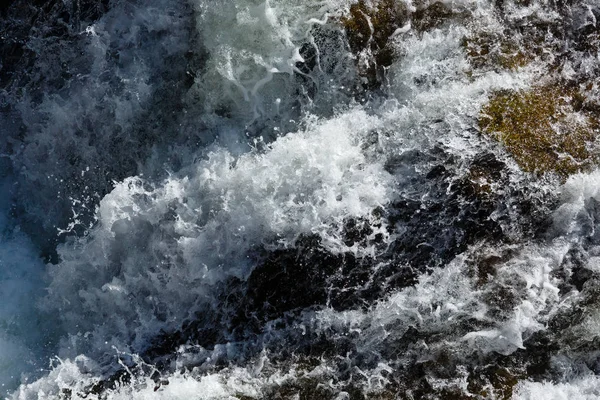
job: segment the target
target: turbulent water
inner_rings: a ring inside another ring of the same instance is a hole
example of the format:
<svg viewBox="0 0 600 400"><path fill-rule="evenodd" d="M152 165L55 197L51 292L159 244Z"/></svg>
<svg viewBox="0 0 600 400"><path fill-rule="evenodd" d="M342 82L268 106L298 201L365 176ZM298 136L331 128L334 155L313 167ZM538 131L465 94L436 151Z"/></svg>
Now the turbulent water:
<svg viewBox="0 0 600 400"><path fill-rule="evenodd" d="M102 0L16 0L0 7L0 397L14 399L600 399L600 221L600 173L594 161L571 170L531 168L541 156L524 156L509 139L487 134L482 123L500 93L516 96L542 86L546 97L579 99L576 107L557 110L549 122L558 136L575 137L581 126L596 134L593 118L600 111L600 4L593 0L441 0ZM556 162L579 162L577 154L555 146ZM591 139L584 147L591 155L600 147ZM514 117L506 110L497 126Z"/></svg>

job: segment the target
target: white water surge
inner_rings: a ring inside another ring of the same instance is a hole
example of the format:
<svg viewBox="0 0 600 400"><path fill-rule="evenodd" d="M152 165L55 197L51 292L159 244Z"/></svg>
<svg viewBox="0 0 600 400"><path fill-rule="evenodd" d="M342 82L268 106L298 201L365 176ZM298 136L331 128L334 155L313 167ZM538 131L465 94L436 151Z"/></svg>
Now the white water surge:
<svg viewBox="0 0 600 400"><path fill-rule="evenodd" d="M494 92L526 90L546 81L548 66L557 60L551 29L547 28L548 51L515 68L475 67L464 40L473 35L512 35L521 45L530 40L515 27L528 18L545 27L563 26L560 7L541 1L505 3L500 11L492 1L417 2L384 1L405 13L387 40L394 56L389 66L381 66L379 87L372 88L360 62L378 59L373 46L356 53L347 18L357 13L355 1L224 0L130 1L112 0L100 11L86 14L87 3L57 2L39 10L22 42L26 51L0 92L0 194L0 395L12 399L281 399L442 398L458 393L478 398L499 398L507 386L514 399L591 399L600 396L600 306L595 297L600 280L600 171L576 173L561 184L559 176L525 173L501 144L482 133L477 119ZM563 75L595 76L597 56L587 52L561 69ZM595 18L597 5L578 2L569 15L578 23ZM19 11L3 15L2 32L18 33ZM361 11L371 35L365 43L376 41L377 20ZM447 10L428 18L419 13L434 6ZM26 14L26 2L12 7Z"/></svg>

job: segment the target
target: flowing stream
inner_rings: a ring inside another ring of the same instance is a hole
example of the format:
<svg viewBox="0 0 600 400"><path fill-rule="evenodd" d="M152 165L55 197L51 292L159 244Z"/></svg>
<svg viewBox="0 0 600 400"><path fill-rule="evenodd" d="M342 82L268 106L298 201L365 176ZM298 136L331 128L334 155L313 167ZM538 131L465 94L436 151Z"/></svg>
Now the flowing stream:
<svg viewBox="0 0 600 400"><path fill-rule="evenodd" d="M600 233L600 141L600 3L593 0L52 0L15 0L0 9L0 399L334 399L600 399Z"/></svg>

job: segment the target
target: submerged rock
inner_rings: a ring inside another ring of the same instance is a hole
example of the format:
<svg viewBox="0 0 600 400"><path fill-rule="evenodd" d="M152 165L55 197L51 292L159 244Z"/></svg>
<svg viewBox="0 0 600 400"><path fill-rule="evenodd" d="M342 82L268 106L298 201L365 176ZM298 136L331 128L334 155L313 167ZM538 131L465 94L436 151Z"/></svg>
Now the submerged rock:
<svg viewBox="0 0 600 400"><path fill-rule="evenodd" d="M350 50L356 58L356 63L363 90L372 91L380 88L385 81L386 71L399 57L397 46L394 42L404 35L419 35L424 32L439 28L454 21L466 20L470 15L470 11L462 5L457 5L439 1L419 1L412 4L407 2L391 0L360 0L350 6L349 11L341 17L340 22L346 34Z"/></svg>
<svg viewBox="0 0 600 400"><path fill-rule="evenodd" d="M394 59L394 49L389 40L398 29L402 29L409 20L410 13L405 3L392 0L383 0L377 1L361 0L350 7L348 15L342 17L341 23L345 30L351 51L357 58L359 73L363 78L363 87L367 89L373 89L380 85L383 78L384 69L391 65Z"/></svg>
<svg viewBox="0 0 600 400"><path fill-rule="evenodd" d="M515 70L526 65L533 60L535 54L525 49L521 48L521 43L509 35L501 35L492 33L476 32L476 33L464 38L462 44L465 50L468 59L473 69L478 70L485 68Z"/></svg>

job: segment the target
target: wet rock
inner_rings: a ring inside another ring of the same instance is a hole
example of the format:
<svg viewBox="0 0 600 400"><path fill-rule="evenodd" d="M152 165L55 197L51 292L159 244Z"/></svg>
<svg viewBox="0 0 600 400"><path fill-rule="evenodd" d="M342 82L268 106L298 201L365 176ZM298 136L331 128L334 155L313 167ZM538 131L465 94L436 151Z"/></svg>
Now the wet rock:
<svg viewBox="0 0 600 400"><path fill-rule="evenodd" d="M344 263L355 262L348 257L329 253L320 247L317 237L307 237L298 241L295 247L288 249L274 251L267 254L264 261L254 270L249 279L246 298L249 305L248 310L256 310L263 318L270 319L287 311L327 303L327 293L326 282Z"/></svg>
<svg viewBox="0 0 600 400"><path fill-rule="evenodd" d="M504 69L515 70L526 65L534 59L535 53L526 49L521 47L521 43L508 34L499 35L493 33L477 32L463 39L462 44L467 56L469 62L474 70L491 69Z"/></svg>
<svg viewBox="0 0 600 400"><path fill-rule="evenodd" d="M396 30L401 28L409 21L409 11L404 3L391 0L379 0L375 1L365 0L360 0L351 6L348 14L341 19L341 23L345 30L352 53L356 55L359 74L364 78L363 87L369 90L377 88L382 83L384 70L391 65L394 59L394 49L389 40Z"/></svg>
<svg viewBox="0 0 600 400"><path fill-rule="evenodd" d="M410 7L405 3L392 0L360 0L350 6L349 11L339 20L346 34L351 52L356 56L356 63L363 90L370 91L379 89L385 80L386 71L398 57L394 44L395 37L404 34L419 34L423 32L438 28L454 20L464 20L470 16L470 11L460 6L455 6L440 1L432 2L420 2ZM358 91L362 95L364 91Z"/></svg>
<svg viewBox="0 0 600 400"><path fill-rule="evenodd" d="M503 91L493 94L482 110L479 120L481 131L499 141L514 158L523 170L539 174L553 172L564 179L571 174L590 168L598 162L600 154L592 149L600 128L600 121L589 113L577 113L577 107L579 94L576 89L555 84L549 84L517 92Z"/></svg>
<svg viewBox="0 0 600 400"><path fill-rule="evenodd" d="M436 28L440 28L445 24L458 21L463 21L468 18L471 14L469 10L463 6L458 4L447 3L442 1L435 1L433 2L425 1L421 3L417 2L416 6L416 10L412 15L412 24L417 31L420 32L428 31Z"/></svg>
<svg viewBox="0 0 600 400"><path fill-rule="evenodd" d="M467 176L457 178L453 174L453 166L435 165L426 176L430 185L427 200L423 201L406 198L396 202L391 208L389 219L396 232L401 232L392 246L392 252L396 260L413 266L421 271L444 264L477 240L500 240L504 237L500 222L491 218L492 213L502 207L503 196L495 192L495 188L503 183L506 175L505 165L490 154L484 154L472 160Z"/></svg>
<svg viewBox="0 0 600 400"><path fill-rule="evenodd" d="M250 316L254 319L264 322L278 318L285 314L296 310L327 306L340 310L368 305L393 288L408 286L414 283L414 275L405 272L402 267L394 264L374 267L386 261L367 257L360 257L350 252L335 254L325 249L316 236L306 236L300 238L293 247L266 252L258 255L260 261L248 279L244 294L244 305L241 320ZM344 231L345 244L349 246L366 239L372 232L372 227L365 221L347 220Z"/></svg>
<svg viewBox="0 0 600 400"><path fill-rule="evenodd" d="M481 368L477 368L469 375L467 389L476 396L473 398L494 398L504 400L508 400L512 399L513 389L520 380L526 378L524 372L519 370L516 371L511 368L496 366L489 366Z"/></svg>

